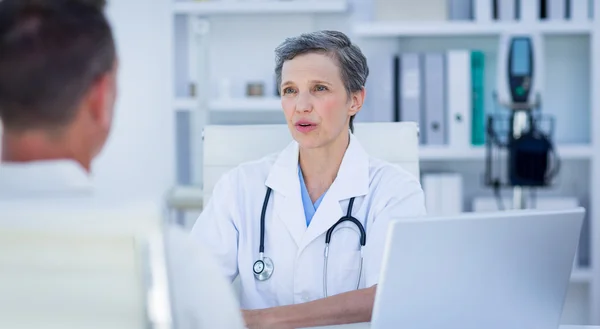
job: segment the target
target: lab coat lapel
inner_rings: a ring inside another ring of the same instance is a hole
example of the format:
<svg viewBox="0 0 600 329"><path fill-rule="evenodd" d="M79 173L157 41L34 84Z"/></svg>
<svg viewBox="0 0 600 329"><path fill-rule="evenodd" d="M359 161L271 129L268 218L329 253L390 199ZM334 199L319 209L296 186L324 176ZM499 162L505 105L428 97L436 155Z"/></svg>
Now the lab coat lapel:
<svg viewBox="0 0 600 329"><path fill-rule="evenodd" d="M328 229L334 225L340 218L346 215L348 202L350 198L363 196L367 194L369 190L369 157L352 133L350 137L350 142L343 159L337 176L329 190L327 191L308 228L299 247L302 250L318 237L326 233ZM361 202L355 202L352 213L355 214L358 212Z"/></svg>
<svg viewBox="0 0 600 329"><path fill-rule="evenodd" d="M302 201L299 178L298 177L298 144L293 142L281 152L272 167L266 181L266 185L273 189L274 193L273 202L273 213L282 221L297 245L299 246L306 231L306 221Z"/></svg>

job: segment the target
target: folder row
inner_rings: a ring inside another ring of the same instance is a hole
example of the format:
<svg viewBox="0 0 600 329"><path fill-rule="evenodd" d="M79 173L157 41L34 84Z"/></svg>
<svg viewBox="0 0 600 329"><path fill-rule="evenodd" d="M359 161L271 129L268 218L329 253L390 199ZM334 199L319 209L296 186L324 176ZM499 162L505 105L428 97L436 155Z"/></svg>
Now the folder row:
<svg viewBox="0 0 600 329"><path fill-rule="evenodd" d="M500 21L527 21L531 22L548 20L555 21L565 21L580 22L589 21L592 16L592 0L474 0L474 4L481 7L477 13L479 21L499 20Z"/></svg>
<svg viewBox="0 0 600 329"><path fill-rule="evenodd" d="M483 52L457 49L444 52L409 52L397 54L390 58L369 57L371 71L367 86L368 97L365 105L367 113L360 115L364 121L405 121L418 122L420 129L420 145L446 146L457 149L483 145L485 141L485 113L484 104L485 56Z"/></svg>
<svg viewBox="0 0 600 329"><path fill-rule="evenodd" d="M418 1L408 0L373 0L375 21L419 22L430 21L478 21L482 22L497 21L514 21L567 20L575 22L583 22L592 18L592 0L422 0ZM364 4L365 0L354 0Z"/></svg>

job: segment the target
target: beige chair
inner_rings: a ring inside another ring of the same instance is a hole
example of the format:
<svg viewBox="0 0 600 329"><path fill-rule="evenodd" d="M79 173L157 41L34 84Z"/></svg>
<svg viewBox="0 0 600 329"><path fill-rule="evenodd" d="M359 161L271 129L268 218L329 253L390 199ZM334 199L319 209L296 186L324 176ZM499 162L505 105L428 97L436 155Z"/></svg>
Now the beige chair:
<svg viewBox="0 0 600 329"><path fill-rule="evenodd" d="M164 329L191 328L243 328L243 322L233 290L227 281L217 274L218 268L208 253L197 246L184 231L164 225L164 214L151 205L138 204L132 207L98 208L30 207L24 208L25 203L4 204L0 210L0 328L125 329L149 328Z"/></svg>
<svg viewBox="0 0 600 329"><path fill-rule="evenodd" d="M127 212L115 213L96 210L62 210L45 206L38 209L26 208L16 205L8 208L5 204L0 213L0 328L145 328L149 320L146 314L151 313L145 301L160 296L166 301L164 292L161 294L143 279L147 277L146 268L151 265L149 254L144 251L150 244L148 238L159 231L156 218L147 218ZM169 324L170 315L155 318L157 324ZM156 267L151 273L156 276L161 267ZM154 287L162 281L157 276Z"/></svg>
<svg viewBox="0 0 600 329"><path fill-rule="evenodd" d="M226 126L210 125L205 128L204 134L203 199L204 205L208 201L215 185L223 174L243 162L255 160L272 153L279 152L291 142L292 138L287 125L232 125ZM362 145L371 156L396 164L418 177L419 177L419 149L418 127L416 123L410 122L402 122L398 123L356 123L354 133Z"/></svg>

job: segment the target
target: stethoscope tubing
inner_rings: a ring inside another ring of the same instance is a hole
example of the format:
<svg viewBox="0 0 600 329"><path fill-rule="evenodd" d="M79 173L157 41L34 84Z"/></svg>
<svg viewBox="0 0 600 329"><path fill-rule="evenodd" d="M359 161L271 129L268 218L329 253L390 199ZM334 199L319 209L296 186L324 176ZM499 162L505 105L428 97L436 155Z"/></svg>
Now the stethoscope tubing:
<svg viewBox="0 0 600 329"><path fill-rule="evenodd" d="M363 257L363 248L366 244L366 232L362 223L351 215L355 198L353 196L349 202L346 216L341 218L326 232L324 256L324 269L323 278L324 296L328 297L327 284L327 272L329 253L329 246L333 232L338 225L346 221L352 222L359 229L360 239L360 249L359 272L356 289L359 289L361 277L362 277ZM260 234L259 259L255 264L258 262L263 262L263 270L259 273L255 272L255 276L258 280L263 281L268 280L271 276L274 269L272 261L268 257L264 257L265 226L266 212L272 188L268 187L263 203L260 222ZM264 266L267 258L269 262L269 266ZM264 269L266 269L271 273L263 273Z"/></svg>

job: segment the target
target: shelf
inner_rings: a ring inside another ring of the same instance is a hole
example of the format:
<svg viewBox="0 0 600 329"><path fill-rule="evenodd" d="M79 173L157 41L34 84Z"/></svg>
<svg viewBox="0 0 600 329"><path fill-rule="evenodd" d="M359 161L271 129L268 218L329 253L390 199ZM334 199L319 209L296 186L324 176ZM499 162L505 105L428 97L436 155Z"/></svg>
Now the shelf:
<svg viewBox="0 0 600 329"><path fill-rule="evenodd" d="M256 98L239 98L235 99L213 100L209 102L209 107L210 111L219 112L225 112L229 111L240 112L281 112L281 102L279 98L262 98L258 97ZM193 98L178 98L174 100L173 105L175 111L191 111L198 107L198 101Z"/></svg>
<svg viewBox="0 0 600 329"><path fill-rule="evenodd" d="M373 23L362 23L355 26L354 32L357 36L364 37L413 37L470 36L498 36L502 33L509 32L518 32L522 33L533 32L538 32L544 35L582 35L591 34L594 26L590 23L550 22L544 22L531 24L525 23L507 23L503 22L495 23L494 22L485 24L473 22L430 22L408 23L386 22L375 22Z"/></svg>
<svg viewBox="0 0 600 329"><path fill-rule="evenodd" d="M194 186L176 186L168 193L167 198L167 205L171 208L181 210L198 210L202 209L203 203L203 191L201 188Z"/></svg>
<svg viewBox="0 0 600 329"><path fill-rule="evenodd" d="M293 0L249 1L222 0L220 1L208 1L204 2L198 1L179 1L175 3L174 10L175 14L189 14L205 16L216 15L233 15L256 14L277 14L340 13L347 11L348 5L346 1L340 0Z"/></svg>
<svg viewBox="0 0 600 329"><path fill-rule="evenodd" d="M211 111L244 111L267 112L282 112L280 98L276 98L246 98L236 99L218 100L214 100L209 103L209 107Z"/></svg>
<svg viewBox="0 0 600 329"><path fill-rule="evenodd" d="M571 282L574 283L591 283L593 280L593 274L591 270L587 269L574 269L572 273L571 278Z"/></svg>
<svg viewBox="0 0 600 329"><path fill-rule="evenodd" d="M484 160L486 151L484 147L477 147L455 148L444 146L420 146L419 151L420 152L419 156L422 161L433 161L456 160ZM559 145L557 151L560 159L572 160L583 159L591 159L593 155L593 151L591 147L587 145Z"/></svg>
<svg viewBox="0 0 600 329"><path fill-rule="evenodd" d="M178 111L181 110L186 111L190 111L194 109L194 108L198 106L197 101L196 99L192 98L178 98L174 100L174 110Z"/></svg>

